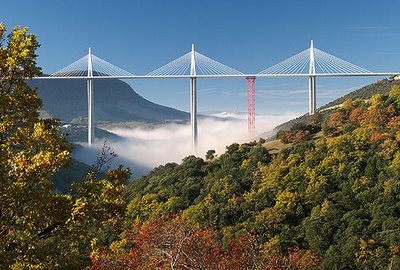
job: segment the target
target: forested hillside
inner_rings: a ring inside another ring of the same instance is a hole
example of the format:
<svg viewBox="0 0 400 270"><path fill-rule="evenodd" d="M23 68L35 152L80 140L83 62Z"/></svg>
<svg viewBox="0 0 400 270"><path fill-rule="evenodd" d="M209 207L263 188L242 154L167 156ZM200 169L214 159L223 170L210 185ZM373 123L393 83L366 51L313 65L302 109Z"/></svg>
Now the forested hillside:
<svg viewBox="0 0 400 270"><path fill-rule="evenodd" d="M394 80L392 77L387 79L379 80L374 83L367 85L349 93L327 104L320 107L317 113L318 117L323 118L327 114L330 112L325 110L342 104L345 101L349 99L369 99L375 94L388 94L392 87L400 85L400 80ZM289 129L294 125L300 123L306 123L310 121L308 114L293 119L276 127L275 130L278 131L284 129Z"/></svg>
<svg viewBox="0 0 400 270"><path fill-rule="evenodd" d="M378 80L374 83L361 87L361 88L351 92L321 107L321 109L328 108L337 105L341 104L345 101L349 99L367 99L371 98L374 94L388 94L392 88L393 86L400 85L400 80L396 80L393 78L385 78L387 79Z"/></svg>
<svg viewBox="0 0 400 270"><path fill-rule="evenodd" d="M192 156L185 158L181 164L168 164L158 167L148 175L132 183L128 188L129 201L125 221L128 227L136 223L134 229L121 235L121 239L113 244L111 249L96 261L97 265L108 266L111 262L140 263L139 259L148 262L139 254L150 251L159 260L169 260L151 248L160 248L162 239L152 239L154 245L147 243L148 239L140 239L148 246L138 246L137 242L131 242L153 224L172 226L170 221L158 220L173 213L179 217L173 217L174 222L189 224L195 228L213 233L213 243L219 243L228 250L244 236L254 248L251 256L243 252L244 261L253 261L248 269L263 268L271 265L271 257L285 265L293 257L293 249L297 248L298 268L349 269L394 269L400 266L400 205L398 201L400 194L400 87L394 87L388 95L375 94L370 100L359 99L346 101L340 109L332 112L321 123L314 119L312 126L319 126L325 134L316 140L311 138L310 126L304 126L304 130L288 130L286 134L294 145L271 157L261 143L233 144L228 146L225 153L216 158L210 150L206 160ZM123 257L131 252L140 257ZM205 246L196 247L204 252ZM243 241L243 245L249 245L248 241Z"/></svg>

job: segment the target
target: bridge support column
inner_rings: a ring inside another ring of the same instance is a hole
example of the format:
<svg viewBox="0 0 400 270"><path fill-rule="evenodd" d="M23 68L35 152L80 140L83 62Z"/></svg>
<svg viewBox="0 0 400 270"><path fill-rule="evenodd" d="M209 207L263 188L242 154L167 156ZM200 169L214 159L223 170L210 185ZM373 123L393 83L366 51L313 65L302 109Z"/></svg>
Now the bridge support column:
<svg viewBox="0 0 400 270"><path fill-rule="evenodd" d="M195 60L196 55L195 48L194 44L192 44L191 57L190 76L191 74L190 81L190 108L191 118L192 140L192 151L194 152L196 149L198 141L197 117L197 100L196 69L196 64Z"/></svg>
<svg viewBox="0 0 400 270"><path fill-rule="evenodd" d="M94 123L93 125L94 119L94 108L93 110L94 104L94 97L93 84L93 80L88 78L87 82L87 86L88 104L88 145L92 145L92 143L94 140ZM93 77L93 70L92 59L91 48L89 48L88 59L88 72L87 76L89 77Z"/></svg>
<svg viewBox="0 0 400 270"><path fill-rule="evenodd" d="M246 77L247 85L247 99L248 119L248 136L250 140L253 139L254 135L255 125L255 81L256 77Z"/></svg>
<svg viewBox="0 0 400 270"><path fill-rule="evenodd" d="M193 152L196 149L198 141L197 117L197 89L196 78L190 78L190 106L191 120L192 140L192 148Z"/></svg>
<svg viewBox="0 0 400 270"><path fill-rule="evenodd" d="M310 73L309 82L309 115L314 115L316 110L316 77L312 75L316 74L315 73L315 55L313 43L312 39L310 43L309 70L309 75Z"/></svg>
<svg viewBox="0 0 400 270"><path fill-rule="evenodd" d="M309 115L314 115L316 110L316 77L314 76L310 76L309 79Z"/></svg>
<svg viewBox="0 0 400 270"><path fill-rule="evenodd" d="M88 105L88 144L91 145L94 140L94 134L93 115L93 103L94 99L93 92L93 81L92 79L88 79L87 81L87 85Z"/></svg>

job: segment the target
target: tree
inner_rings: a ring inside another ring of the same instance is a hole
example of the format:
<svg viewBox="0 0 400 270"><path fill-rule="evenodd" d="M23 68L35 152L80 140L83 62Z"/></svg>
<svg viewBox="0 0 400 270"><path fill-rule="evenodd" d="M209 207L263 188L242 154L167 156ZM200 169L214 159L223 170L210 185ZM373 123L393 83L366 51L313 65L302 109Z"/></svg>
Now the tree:
<svg viewBox="0 0 400 270"><path fill-rule="evenodd" d="M326 129L324 130L326 134L336 134L340 133L342 126L346 119L346 116L344 112L340 110L332 113L331 114L325 123L326 125Z"/></svg>
<svg viewBox="0 0 400 270"><path fill-rule="evenodd" d="M211 160L215 158L215 155L216 151L211 149L212 150L208 150L206 153L206 160Z"/></svg>
<svg viewBox="0 0 400 270"><path fill-rule="evenodd" d="M217 269L218 264L222 259L222 254L214 233L210 231L198 230L192 225L184 221L180 215L178 216L169 216L151 219L142 224L136 222L131 229L124 232L121 237L120 241L114 242L111 246L110 251L104 250L93 257L93 263L92 270L103 269Z"/></svg>
<svg viewBox="0 0 400 270"><path fill-rule="evenodd" d="M66 218L68 201L65 197L52 193L52 183L50 177L69 161L70 157L69 153L70 147L63 138L56 134L58 122L54 120L42 120L38 118L38 110L42 104L36 92L27 85L26 79L39 75L42 71L36 65L36 50L39 46L35 35L29 33L27 28L14 27L9 35L5 38L6 28L4 24L0 24L0 187L1 198L0 203L0 262L1 268L12 265L17 268L28 268L32 265L40 265L42 258L35 253L43 234L51 230Z"/></svg>
<svg viewBox="0 0 400 270"><path fill-rule="evenodd" d="M151 219L142 224L136 222L131 229L123 232L120 240L111 244L109 249L103 249L92 257L93 264L90 270L123 269L176 269L207 270L266 269L319 269L322 258L310 250L302 250L297 246L290 248L285 256L282 252L270 253L262 252L256 238L252 234L248 233L230 240L225 247L221 244L215 232L197 228L184 220L179 215L174 217L167 217Z"/></svg>
<svg viewBox="0 0 400 270"><path fill-rule="evenodd" d="M58 194L54 192L51 177L63 166L67 165L70 159L70 145L57 133L59 122L53 119L43 120L39 118L38 111L42 104L35 90L29 87L25 80L41 74L35 62L36 56L35 52L39 45L34 34L29 34L27 28L14 27L9 35L5 37L6 26L0 24L0 195L0 269L82 269L90 263L90 251L100 245L108 244L120 233L126 208L126 203L123 193L125 183L130 176L130 171L121 167L107 172L107 164L114 155L107 147L103 148L102 155L85 182L77 184L73 194Z"/></svg>
<svg viewBox="0 0 400 270"><path fill-rule="evenodd" d="M400 86L398 85L395 86L394 85L389 93L389 98L392 99L395 104L396 104L397 108L400 108Z"/></svg>

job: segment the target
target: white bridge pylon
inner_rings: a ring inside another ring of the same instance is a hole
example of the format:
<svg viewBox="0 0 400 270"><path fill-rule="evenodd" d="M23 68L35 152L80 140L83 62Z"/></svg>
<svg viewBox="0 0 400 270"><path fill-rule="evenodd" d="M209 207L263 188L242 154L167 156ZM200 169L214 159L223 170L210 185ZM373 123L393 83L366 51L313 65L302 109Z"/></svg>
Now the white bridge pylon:
<svg viewBox="0 0 400 270"><path fill-rule="evenodd" d="M187 76L191 77L210 76L225 76L238 75L243 76L243 73L235 69L225 65L202 54L195 51L194 44L192 44L192 50L178 58L151 72L144 76L153 78L162 77L175 76L182 77Z"/></svg>
<svg viewBox="0 0 400 270"><path fill-rule="evenodd" d="M316 76L355 76L370 75L374 74L370 71L327 53L314 47L313 40L312 40L309 48L258 73L257 76L280 76L285 75L290 76L301 75L309 77L309 115L315 114L316 108Z"/></svg>
<svg viewBox="0 0 400 270"><path fill-rule="evenodd" d="M197 146L198 140L197 105L197 76L220 76L243 75L243 73L195 51L195 47L193 43L191 51L161 67L145 75L152 78L160 78L172 76L176 77L176 78L188 76L190 80L190 117L192 136L192 149L195 150Z"/></svg>
<svg viewBox="0 0 400 270"><path fill-rule="evenodd" d="M94 87L93 80L100 77L107 78L111 78L117 76L134 76L133 74L122 69L109 63L102 59L96 56L91 53L91 48L89 47L88 54L62 69L56 72L51 74L48 78L56 78L60 79L71 78L85 78L87 81L88 114L88 144L91 145L94 140L95 135L94 118Z"/></svg>
<svg viewBox="0 0 400 270"><path fill-rule="evenodd" d="M88 54L79 59L71 64L48 76L51 78L85 78L89 77L93 78L97 78L101 77L106 78L111 78L128 76L134 76L133 74L106 61L96 56L91 52L91 48L89 48ZM91 69L93 74L89 75Z"/></svg>

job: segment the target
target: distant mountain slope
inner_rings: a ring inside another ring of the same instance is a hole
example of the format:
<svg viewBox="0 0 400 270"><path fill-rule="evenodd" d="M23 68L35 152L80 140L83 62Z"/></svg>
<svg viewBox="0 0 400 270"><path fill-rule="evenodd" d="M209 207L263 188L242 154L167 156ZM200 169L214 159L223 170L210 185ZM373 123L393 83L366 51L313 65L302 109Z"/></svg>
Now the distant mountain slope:
<svg viewBox="0 0 400 270"><path fill-rule="evenodd" d="M89 170L90 166L77 160L72 158L70 163L67 168L63 168L53 176L54 190L57 192L65 193L69 192L71 188L73 183L78 182L84 181Z"/></svg>
<svg viewBox="0 0 400 270"><path fill-rule="evenodd" d="M95 117L95 121L134 121L155 122L175 120L189 120L188 113L156 104L145 99L139 95L126 83L120 80L114 79L94 80L94 93L95 105L94 109ZM39 96L43 101L43 110L52 116L61 119L62 121L69 122L76 118L87 117L87 103L86 80L71 80L61 79L59 80L33 80L28 82L31 86L38 89Z"/></svg>
<svg viewBox="0 0 400 270"><path fill-rule="evenodd" d="M351 92L325 105L320 107L319 109L323 109L332 107L336 105L342 104L345 100L351 99L355 99L359 98L364 99L369 99L373 95L377 93L384 94L388 94L394 85L400 85L400 80L386 79L382 79L384 80L380 80L375 83L368 85L365 86L361 88Z"/></svg>

